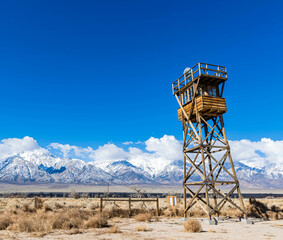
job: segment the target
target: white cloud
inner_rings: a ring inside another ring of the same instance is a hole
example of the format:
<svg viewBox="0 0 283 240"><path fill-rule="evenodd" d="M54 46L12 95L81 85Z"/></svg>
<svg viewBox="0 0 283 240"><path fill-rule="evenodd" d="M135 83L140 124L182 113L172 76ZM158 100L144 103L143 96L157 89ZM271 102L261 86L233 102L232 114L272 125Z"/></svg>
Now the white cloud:
<svg viewBox="0 0 283 240"><path fill-rule="evenodd" d="M260 168L265 166L268 164L278 164L283 163L283 141L274 141L269 138L263 138L259 141L253 142L249 140L244 139L239 141L230 141L231 149L233 160L242 162L247 165L252 167L256 167Z"/></svg>
<svg viewBox="0 0 283 240"><path fill-rule="evenodd" d="M63 157L76 157L86 159L84 158L89 158L91 159L95 157L93 156L95 151L90 147L84 148L73 145L56 143L52 143L47 147L51 150L54 149L60 151L58 152L62 153Z"/></svg>
<svg viewBox="0 0 283 240"><path fill-rule="evenodd" d="M164 135L163 137L159 138L152 137L144 142L139 142L139 146L134 142L135 147L131 145L126 145L122 148L114 144L110 143L100 146L96 149L89 147L84 148L68 144L52 143L47 148L52 152L60 153L62 156L82 159L88 161L93 161L97 163L102 163L108 161L123 160L127 160L137 166L150 168L152 172L156 172L170 162L177 160L182 160L182 142L178 140L173 136ZM269 164L283 164L283 141L275 141L269 138L263 138L259 141L252 141L245 139L237 141L229 141L230 143L232 155L234 161L239 161L249 166L254 167L261 168ZM40 147L35 139L27 136L21 139L19 138L10 138L1 140L0 145L0 158L33 151L36 152L48 152L48 150Z"/></svg>
<svg viewBox="0 0 283 240"><path fill-rule="evenodd" d="M81 158L85 160L90 160L98 162L116 160L120 160L125 159L129 156L128 155L122 148L120 148L113 144L106 144L102 146L99 146L98 149L94 150L93 148L89 147L84 148L73 145L56 143L51 143L48 147L51 151L55 149L56 150L57 150L65 157Z"/></svg>
<svg viewBox="0 0 283 240"><path fill-rule="evenodd" d="M74 157L91 160L98 163L106 161L122 160L125 159L138 166L142 167L147 166L151 167L154 171L175 160L182 160L182 142L178 140L173 136L164 135L162 138L156 138L152 137L144 142L139 142L139 144L145 145L145 149L137 144L134 148L131 144L128 145L124 143L126 149L121 148L113 144L106 144L95 150L90 147L84 148L56 143L49 144L51 147L60 151L66 157ZM232 155L234 161L239 161L249 166L254 167L261 168L269 164L277 164L283 162L283 141L274 141L268 138L264 138L259 141L252 141L245 139L237 141L229 141L230 143Z"/></svg>
<svg viewBox="0 0 283 240"><path fill-rule="evenodd" d="M1 140L0 145L0 158L6 157L22 153L23 152L29 151L33 151L37 149L41 149L38 144L33 138L27 136L21 139L19 138L10 138Z"/></svg>
<svg viewBox="0 0 283 240"><path fill-rule="evenodd" d="M173 136L164 135L163 137L159 138L154 138L152 137L147 140L148 141L135 143L131 142L122 143L125 145L126 149L116 146L115 144L109 143L99 147L95 151L92 147L83 148L66 144L65 145L57 143L52 143L48 146L51 151L55 149L61 152L64 157L74 157L93 161L96 163L100 164L104 162L119 160L127 160L133 164L140 167L145 167L150 168L152 172L156 172L167 164L175 160L181 159L182 155L182 146L180 141L179 141ZM145 145L145 150L138 147L134 147L131 145Z"/></svg>
<svg viewBox="0 0 283 240"><path fill-rule="evenodd" d="M131 141L127 141L122 143L124 145L144 145L144 142L142 141L137 141L135 142Z"/></svg>
<svg viewBox="0 0 283 240"><path fill-rule="evenodd" d="M157 138L152 137L146 141L145 142L146 146L146 150L153 152L160 156L162 158L171 161L182 159L182 143L179 141L173 136L164 135L164 136L159 139Z"/></svg>
<svg viewBox="0 0 283 240"><path fill-rule="evenodd" d="M131 141L127 141L122 143L124 145L130 145L135 144Z"/></svg>
<svg viewBox="0 0 283 240"><path fill-rule="evenodd" d="M123 160L128 158L128 153L124 150L121 148L120 148L113 144L106 144L102 146L101 146L96 150L94 152L94 160L99 162L106 161L119 160Z"/></svg>
<svg viewBox="0 0 283 240"><path fill-rule="evenodd" d="M182 153L182 146L180 141L179 141L173 136L164 135L163 137L159 138L150 138L144 142L146 151L144 151L139 148L129 146L135 143L131 142L125 142L122 144L129 147L125 150L115 145L116 144L109 143L99 147L95 151L92 147L83 148L72 145L66 144L65 145L58 143L51 143L49 146L50 149L54 149L60 151L64 157L68 157L75 156L79 158L86 158L91 159L97 162L119 160L126 159L130 161L134 161L138 159L148 161L155 159L163 160L167 162L176 160L181 159ZM143 144L139 141L139 145Z"/></svg>

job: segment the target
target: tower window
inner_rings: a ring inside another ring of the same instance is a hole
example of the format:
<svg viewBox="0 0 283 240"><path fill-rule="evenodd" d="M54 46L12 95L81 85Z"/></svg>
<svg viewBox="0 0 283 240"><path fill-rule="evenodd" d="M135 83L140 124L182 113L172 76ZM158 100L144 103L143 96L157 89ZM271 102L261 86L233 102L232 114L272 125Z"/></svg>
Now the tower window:
<svg viewBox="0 0 283 240"><path fill-rule="evenodd" d="M192 87L188 89L189 93L189 100L190 102L193 96L193 87Z"/></svg>
<svg viewBox="0 0 283 240"><path fill-rule="evenodd" d="M189 93L185 92L183 94L183 103L184 105L188 103L189 99L188 98L188 94Z"/></svg>
<svg viewBox="0 0 283 240"><path fill-rule="evenodd" d="M202 87L198 87L198 95L205 95L204 89Z"/></svg>
<svg viewBox="0 0 283 240"><path fill-rule="evenodd" d="M208 93L211 97L212 96L216 97L217 95L217 91L216 87L208 87Z"/></svg>

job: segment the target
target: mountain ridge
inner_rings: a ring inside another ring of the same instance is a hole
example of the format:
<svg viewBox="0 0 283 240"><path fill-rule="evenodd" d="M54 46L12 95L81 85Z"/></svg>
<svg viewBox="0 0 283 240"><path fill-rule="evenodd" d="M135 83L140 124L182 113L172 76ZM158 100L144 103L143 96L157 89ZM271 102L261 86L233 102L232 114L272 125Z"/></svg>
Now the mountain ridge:
<svg viewBox="0 0 283 240"><path fill-rule="evenodd" d="M11 183L57 183L80 184L105 184L110 182L113 184L182 184L183 178L183 160L176 160L158 167L155 163L153 172L152 163L145 161L141 161L137 164L126 159L119 159L100 163L92 162L86 162L80 159L66 158L61 158L52 154L47 151L36 150L25 152L0 159L0 182ZM234 163L236 172L242 186L248 186L268 188L283 188L283 164L269 164L260 169L248 166L236 160ZM197 175L194 180L200 180Z"/></svg>

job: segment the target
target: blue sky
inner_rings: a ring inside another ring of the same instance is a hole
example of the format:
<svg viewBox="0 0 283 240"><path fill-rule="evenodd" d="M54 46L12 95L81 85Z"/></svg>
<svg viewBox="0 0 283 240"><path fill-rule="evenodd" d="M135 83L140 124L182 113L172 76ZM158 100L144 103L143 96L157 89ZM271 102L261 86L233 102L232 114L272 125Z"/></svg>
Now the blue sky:
<svg viewBox="0 0 283 240"><path fill-rule="evenodd" d="M194 65L198 61L227 66L229 79L224 93L228 106L228 111L224 116L228 138L232 140L248 139L257 140L266 137L281 141L283 132L282 123L283 54L282 1L201 1L152 1L0 1L0 20L1 24L0 39L0 105L1 109L0 126L0 138L31 136L42 145L47 145L52 142L68 143L82 146L97 146L108 142L121 143L125 141L144 141L152 136L159 138L165 134L173 135L178 139L182 138L181 124L177 120L177 103L171 92L171 83L182 74L185 67Z"/></svg>

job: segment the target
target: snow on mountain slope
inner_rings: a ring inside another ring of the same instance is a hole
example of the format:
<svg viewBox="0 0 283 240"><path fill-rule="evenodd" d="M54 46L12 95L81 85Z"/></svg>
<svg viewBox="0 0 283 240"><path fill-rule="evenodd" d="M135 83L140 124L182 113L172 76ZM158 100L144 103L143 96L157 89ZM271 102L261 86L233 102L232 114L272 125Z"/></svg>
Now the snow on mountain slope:
<svg viewBox="0 0 283 240"><path fill-rule="evenodd" d="M83 160L67 158L60 158L48 152L47 150L43 149L38 149L40 150L29 151L19 154L22 158L38 166L42 165L46 167L53 167L54 169L58 169L62 167L62 166L68 168L74 168L74 167L82 169L86 164Z"/></svg>
<svg viewBox="0 0 283 240"><path fill-rule="evenodd" d="M44 149L35 149L37 150L24 152L18 155L21 160L20 165L26 166L27 170L32 167L33 171L37 171L44 174L54 181L60 183L73 183L92 184L103 183L107 180L113 179L111 176L102 170L94 166L83 161L78 159L64 158L60 158L51 154Z"/></svg>
<svg viewBox="0 0 283 240"><path fill-rule="evenodd" d="M77 183L86 184L104 184L109 182L113 180L113 176L112 176L101 169L95 166L90 164L86 164L81 170L79 175L76 181Z"/></svg>
<svg viewBox="0 0 283 240"><path fill-rule="evenodd" d="M129 162L125 160L120 160L122 161L118 161L110 162L108 165L104 166L103 170L112 175L115 178L112 180L116 181L115 180L122 183L128 182L133 183L149 183L153 182L153 180L149 174L145 172L140 168L137 167L133 165Z"/></svg>
<svg viewBox="0 0 283 240"><path fill-rule="evenodd" d="M157 172L161 171L163 168L169 164L170 164L170 161L168 161L161 159L148 159L137 158L129 160L130 163L135 166L140 168L141 169L145 172L152 176L152 177L157 174Z"/></svg>
<svg viewBox="0 0 283 240"><path fill-rule="evenodd" d="M283 163L279 164L270 164L264 167L263 170L268 178L275 179L283 179Z"/></svg>
<svg viewBox="0 0 283 240"><path fill-rule="evenodd" d="M250 181L254 181L258 179L264 178L265 176L265 172L262 170L257 168L253 168L246 165L240 162L235 162L234 165L236 172L238 178L243 180ZM229 172L232 172L230 167L227 169L231 171Z"/></svg>
<svg viewBox="0 0 283 240"><path fill-rule="evenodd" d="M33 151L28 151L12 156L0 159L0 182L19 183L31 182L46 183L54 182L61 183L84 184L104 184L109 182L117 184L182 184L183 174L183 160L177 160L170 162L162 159L151 162L149 158L139 158L128 160L116 160L101 162L94 162L88 163L79 159L61 158L51 154L46 149L36 149ZM270 164L261 169L250 167L240 162L236 161L234 163L237 175L241 182L244 186L270 187L282 187L283 181L283 164ZM219 179L224 179L229 175L224 173ZM200 180L198 175L195 175L193 179L197 181ZM225 166L231 171L228 161Z"/></svg>
<svg viewBox="0 0 283 240"><path fill-rule="evenodd" d="M167 165L160 171L155 175L155 180L162 183L172 184L173 183L178 183L182 184L183 180L183 160L177 160ZM197 173L193 175L191 179L195 181L200 181L201 179L201 178ZM187 167L188 169L188 165L187 163Z"/></svg>
<svg viewBox="0 0 283 240"><path fill-rule="evenodd" d="M17 155L16 156L10 157L7 158L1 161L0 166L0 181L5 182L15 182L19 183L28 182L54 182L54 179L49 174L42 170L32 163L24 160L24 159Z"/></svg>
<svg viewBox="0 0 283 240"><path fill-rule="evenodd" d="M157 172L155 176L155 180L158 182L167 183L182 183L183 179L183 161L181 160L177 160L167 165L161 170Z"/></svg>

